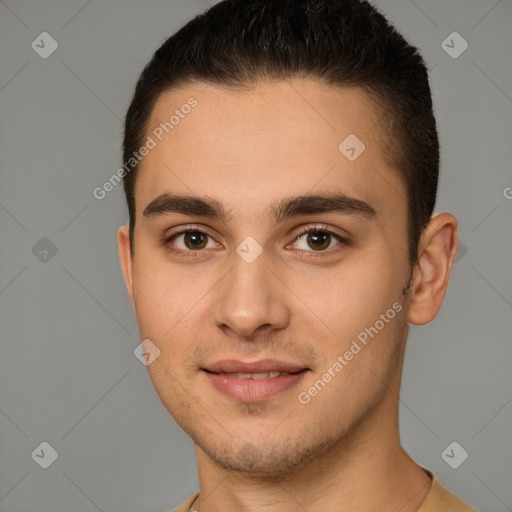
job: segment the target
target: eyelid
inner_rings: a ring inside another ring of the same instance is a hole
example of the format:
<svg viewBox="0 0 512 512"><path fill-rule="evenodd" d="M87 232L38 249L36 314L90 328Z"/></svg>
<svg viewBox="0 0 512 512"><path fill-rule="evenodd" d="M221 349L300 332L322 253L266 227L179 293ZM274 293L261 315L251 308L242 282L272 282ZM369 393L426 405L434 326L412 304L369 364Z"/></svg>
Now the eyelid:
<svg viewBox="0 0 512 512"><path fill-rule="evenodd" d="M337 247L350 244L350 237L342 235L338 233L328 226L324 224L310 224L301 228L293 237L292 241L285 246L288 247L294 244L297 240L303 236L313 232L324 232L333 236L339 243L335 247L328 250L320 251L297 249L299 252L311 253L316 256L320 256L323 254L331 254L335 252ZM162 245L168 248L169 251L187 256L196 256L205 252L205 249L185 251L177 248L172 249L167 246L173 238L192 232L199 232L211 238L217 244L219 244L212 235L208 233L205 227L196 225L189 224L184 226L178 231L170 235L166 235L162 241Z"/></svg>
<svg viewBox="0 0 512 512"><path fill-rule="evenodd" d="M309 233L317 231L322 232L326 232L348 243L350 237L347 231L345 235L339 233L332 228L325 224L311 224L300 228L298 233L294 237L294 241L299 237Z"/></svg>
<svg viewBox="0 0 512 512"><path fill-rule="evenodd" d="M299 233L295 235L292 242L285 247L287 248L291 245L293 245L301 238L305 235L316 232L321 232L329 234L338 241L338 244L332 248L326 250L314 251L316 250L297 249L295 250L307 255L308 258L315 258L332 256L344 247L350 245L350 237L338 233L328 226L324 224L320 224L318 225L310 225L303 227Z"/></svg>
<svg viewBox="0 0 512 512"><path fill-rule="evenodd" d="M219 242L216 242L213 236L208 233L207 229L203 226L194 225L188 224L180 227L179 231L177 231L169 235L165 235L161 243L169 251L175 254L182 255L188 257L196 257L205 252L204 249L195 251L193 250L185 250L177 248L170 248L169 243L175 238L179 236L184 235L190 232L198 232L203 234L210 238L219 246Z"/></svg>
<svg viewBox="0 0 512 512"><path fill-rule="evenodd" d="M164 235L164 238L169 239L175 236L191 231L196 231L208 234L209 237L208 229L206 226L190 224L185 224L187 225L180 225L178 228L179 230L169 235ZM169 231L173 228L171 228L166 231Z"/></svg>

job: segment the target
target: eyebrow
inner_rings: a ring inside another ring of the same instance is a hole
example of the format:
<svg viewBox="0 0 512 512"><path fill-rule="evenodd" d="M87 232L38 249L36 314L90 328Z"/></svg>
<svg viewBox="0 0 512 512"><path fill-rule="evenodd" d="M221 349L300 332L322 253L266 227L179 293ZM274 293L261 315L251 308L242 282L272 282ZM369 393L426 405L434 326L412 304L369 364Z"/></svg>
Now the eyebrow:
<svg viewBox="0 0 512 512"><path fill-rule="evenodd" d="M286 219L298 216L325 213L333 213L354 215L369 219L376 217L376 210L366 202L340 193L333 193L329 194L310 194L281 198L269 207L270 216L276 224ZM146 220L172 213L211 218L227 223L232 219L230 212L226 210L221 202L208 196L200 197L189 195L172 195L168 193L163 193L147 205L143 212L143 216Z"/></svg>

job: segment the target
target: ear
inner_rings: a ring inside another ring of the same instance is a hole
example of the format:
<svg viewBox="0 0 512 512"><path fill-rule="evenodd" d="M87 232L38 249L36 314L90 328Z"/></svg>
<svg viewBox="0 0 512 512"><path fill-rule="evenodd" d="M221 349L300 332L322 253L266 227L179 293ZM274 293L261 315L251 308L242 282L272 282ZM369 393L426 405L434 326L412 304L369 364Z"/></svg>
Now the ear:
<svg viewBox="0 0 512 512"><path fill-rule="evenodd" d="M118 239L118 246L120 262L121 267L124 278L127 293L133 308L134 306L133 279L133 266L130 242L129 229L128 225L124 225L119 228L117 237Z"/></svg>
<svg viewBox="0 0 512 512"><path fill-rule="evenodd" d="M433 320L439 311L447 290L453 264L458 248L458 224L456 218L447 212L432 217L420 238L418 249L418 260L413 269L411 305L408 314L408 322L418 325L426 324Z"/></svg>

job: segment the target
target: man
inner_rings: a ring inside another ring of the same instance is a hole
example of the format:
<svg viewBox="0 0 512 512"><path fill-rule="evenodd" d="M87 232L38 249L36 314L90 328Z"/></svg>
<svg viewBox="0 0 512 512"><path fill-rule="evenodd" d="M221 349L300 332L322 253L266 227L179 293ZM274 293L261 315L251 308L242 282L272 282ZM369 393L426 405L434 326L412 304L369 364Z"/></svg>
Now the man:
<svg viewBox="0 0 512 512"><path fill-rule="evenodd" d="M457 220L447 212L432 217L438 180L439 146L426 68L420 54L367 2L356 0L225 0L198 16L163 44L142 73L126 118L124 145L124 183L131 224L119 228L118 239L122 269L148 359L148 373L164 406L194 442L201 490L176 511L220 512L363 511L424 512L475 511L441 486L431 472L417 464L401 447L398 424L398 399L408 324L423 325L434 319L443 301L457 249Z"/></svg>

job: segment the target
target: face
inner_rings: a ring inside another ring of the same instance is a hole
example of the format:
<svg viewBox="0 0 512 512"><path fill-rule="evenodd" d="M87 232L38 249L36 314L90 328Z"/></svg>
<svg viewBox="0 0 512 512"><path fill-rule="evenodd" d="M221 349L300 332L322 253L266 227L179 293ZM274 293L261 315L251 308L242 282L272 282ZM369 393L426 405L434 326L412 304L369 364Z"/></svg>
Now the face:
<svg viewBox="0 0 512 512"><path fill-rule="evenodd" d="M313 81L298 80L258 86L244 93L213 87L192 86L167 92L160 97L149 120L147 135L156 143L139 165L136 187L136 218L133 256L125 257L125 275L142 339L149 339L161 353L147 368L162 403L205 454L222 467L256 473L283 473L346 439L362 421L379 406L396 371L406 334L406 306L403 291L409 281L406 192L398 173L385 162L379 111L362 89L329 87ZM180 119L167 134L161 126L179 109ZM192 95L198 103L192 109L182 107ZM120 238L121 251L129 252L126 236Z"/></svg>

